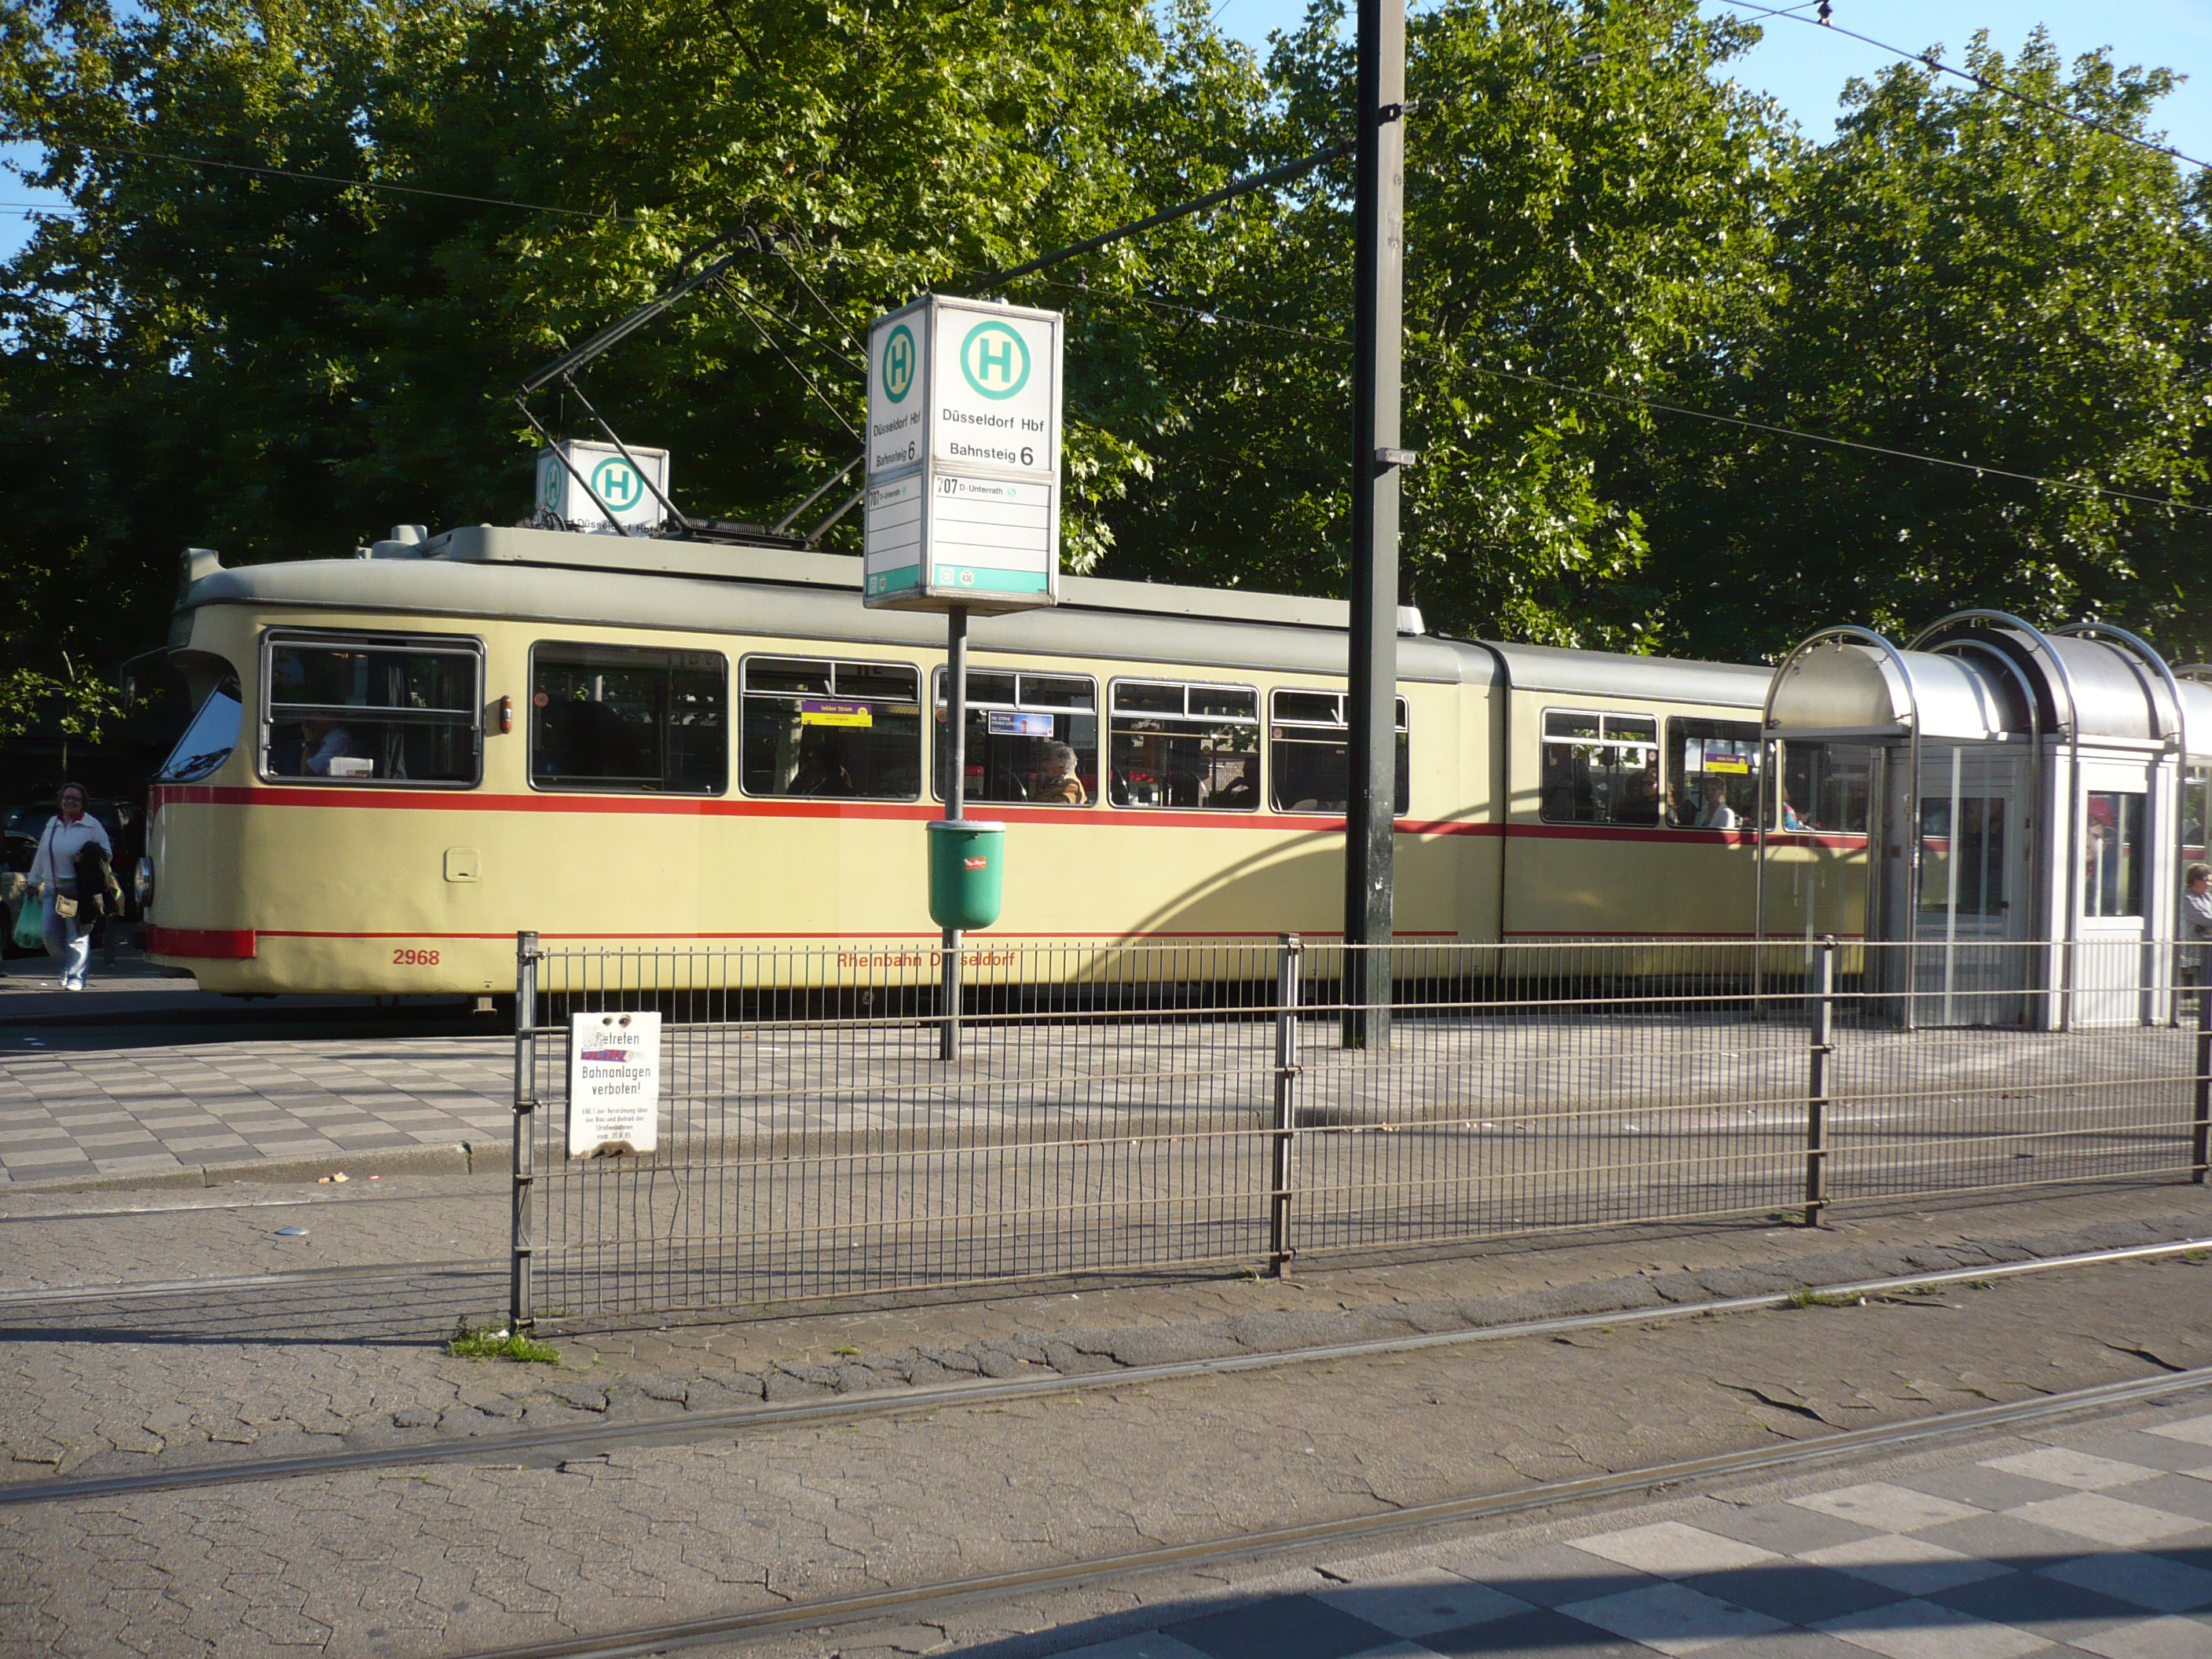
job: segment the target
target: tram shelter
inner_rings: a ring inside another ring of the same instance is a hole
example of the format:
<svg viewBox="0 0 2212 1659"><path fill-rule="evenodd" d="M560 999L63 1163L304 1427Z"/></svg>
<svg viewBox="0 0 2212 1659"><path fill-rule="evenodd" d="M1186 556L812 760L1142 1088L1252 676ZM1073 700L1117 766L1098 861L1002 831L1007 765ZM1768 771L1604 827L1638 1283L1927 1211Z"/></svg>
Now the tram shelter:
<svg viewBox="0 0 2212 1659"><path fill-rule="evenodd" d="M2208 760L2190 751L2189 730L2212 748L2212 668L2185 679L2132 633L2095 623L2045 631L2004 612L1967 610L1943 618L1901 648L1869 629L1831 627L1799 643L1775 672L1764 713L1765 800L1758 842L1757 929L1761 941L1828 934L1866 942L1858 965L1876 1006L1905 1025L2010 1025L2044 1029L2170 1022L2175 1018L2174 942L2183 856L2203 856Z"/></svg>

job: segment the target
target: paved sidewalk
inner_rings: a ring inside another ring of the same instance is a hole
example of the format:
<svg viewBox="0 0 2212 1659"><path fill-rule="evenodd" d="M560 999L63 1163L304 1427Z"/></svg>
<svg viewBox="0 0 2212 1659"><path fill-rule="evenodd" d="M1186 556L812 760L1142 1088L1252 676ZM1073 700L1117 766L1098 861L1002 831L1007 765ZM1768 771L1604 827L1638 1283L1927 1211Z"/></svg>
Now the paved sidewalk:
<svg viewBox="0 0 2212 1659"><path fill-rule="evenodd" d="M1698 1653L1719 1659L2008 1659L2023 1655L2096 1655L2101 1659L2203 1659L2212 1653L2212 1416L2194 1405L2127 1428L2106 1423L2029 1434L2027 1448L1953 1467L1869 1480L1864 1461L1792 1496L1759 1503L1710 1495L1588 1522L1564 1541L1557 1528L1331 1563L1279 1577L1276 1594L1111 1642L1060 1650L1072 1659L1405 1659L1430 1655L1563 1659Z"/></svg>
<svg viewBox="0 0 2212 1659"><path fill-rule="evenodd" d="M512 1125L512 1041L489 1034L482 1037L368 1037L332 1040L240 1041L180 1047L42 1053L19 1048L0 1053L0 1186L71 1176L160 1176L203 1166L252 1166L440 1147L503 1148Z"/></svg>

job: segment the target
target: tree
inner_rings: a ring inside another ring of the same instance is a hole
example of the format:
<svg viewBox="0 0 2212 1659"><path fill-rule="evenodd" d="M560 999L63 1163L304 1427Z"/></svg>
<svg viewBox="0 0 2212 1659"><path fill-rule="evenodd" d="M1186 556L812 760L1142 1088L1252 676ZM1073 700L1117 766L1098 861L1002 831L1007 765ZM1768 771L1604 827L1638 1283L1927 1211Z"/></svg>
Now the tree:
<svg viewBox="0 0 2212 1659"><path fill-rule="evenodd" d="M1692 0L1561 7L1547 0L1448 0L1409 24L1406 433L1421 460L1406 477L1405 588L1443 627L1562 642L1635 646L1644 636L1643 607L1622 600L1644 558L1643 503L1615 492L1604 473L1612 432L1643 429L1644 413L1544 384L1642 394L1662 392L1759 313L1772 284L1765 209L1776 151L1769 107L1712 74L1756 32L1699 18ZM1127 551L1116 568L1338 591L1345 579L1350 220L1348 170L1340 167L1291 196L1271 222L1248 213L1215 233L1239 252L1206 289L1152 295L1192 307L1159 349L1182 394L1188 421L1162 447L1160 473L1115 520ZM1346 131L1353 67L1339 4L1317 3L1299 33L1279 43L1269 70L1282 103L1263 146L1270 160L1318 149Z"/></svg>
<svg viewBox="0 0 2212 1659"><path fill-rule="evenodd" d="M504 396L522 374L654 293L687 262L728 247L752 250L731 278L592 368L587 392L628 438L678 450L677 495L695 513L771 519L858 448L863 383L854 337L868 316L925 286L963 287L1032 252L1149 210L1234 168L1252 70L1187 9L1164 31L1145 5L750 0L157 0L145 6L50 0L12 9L0 25L0 133L43 147L41 180L68 191L76 217L48 222L1 277L0 455L33 482L16 501L28 559L53 568L84 556L109 561L133 622L109 636L135 647L156 641L179 546L203 541L234 559L342 553L397 521L511 520L527 510L532 439ZM1097 507L1146 462L1127 417L1162 401L1126 342L1079 343L1071 436L1070 544L1079 567L1106 542ZM554 393L546 416L576 434L590 430ZM1189 238L1167 237L1146 256L1157 264Z"/></svg>
<svg viewBox="0 0 2212 1659"><path fill-rule="evenodd" d="M1977 35L1965 67L2036 102L1942 82L1917 64L1850 87L1837 140L1805 154L1776 229L1781 301L1716 368L1702 400L1764 422L2057 481L2041 486L1984 472L1820 447L1752 431L1669 432L1665 458L1653 460L1653 579L1664 593L1661 635L1675 648L1711 654L1775 653L1819 625L1850 620L1907 636L1950 609L1996 606L2044 623L2095 613L2184 641L2205 637L2206 520L2071 486L2200 501L2204 474L2207 249L2204 214L2171 162L2084 124L2141 135L2173 78L2165 70L2118 70L2101 54L2078 58L2067 74L2040 30L2009 63Z"/></svg>

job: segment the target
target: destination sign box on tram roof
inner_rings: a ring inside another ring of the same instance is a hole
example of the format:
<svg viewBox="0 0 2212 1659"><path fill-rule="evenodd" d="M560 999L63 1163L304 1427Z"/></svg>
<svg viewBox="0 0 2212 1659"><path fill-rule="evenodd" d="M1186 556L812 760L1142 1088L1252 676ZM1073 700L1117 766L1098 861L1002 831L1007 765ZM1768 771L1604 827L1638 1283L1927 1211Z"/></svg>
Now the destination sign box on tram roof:
<svg viewBox="0 0 2212 1659"><path fill-rule="evenodd" d="M942 611L958 605L982 613L1054 605L1057 600L1062 367L1062 318L1056 313L930 295L875 321L870 337L864 598L867 606Z"/></svg>

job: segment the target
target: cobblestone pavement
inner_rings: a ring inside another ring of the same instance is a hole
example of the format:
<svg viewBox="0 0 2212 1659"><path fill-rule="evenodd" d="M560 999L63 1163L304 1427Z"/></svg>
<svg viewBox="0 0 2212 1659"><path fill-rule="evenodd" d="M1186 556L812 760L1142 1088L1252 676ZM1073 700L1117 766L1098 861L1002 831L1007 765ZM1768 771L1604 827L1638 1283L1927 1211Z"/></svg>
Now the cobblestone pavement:
<svg viewBox="0 0 2212 1659"><path fill-rule="evenodd" d="M563 1332L549 1327L565 1361L559 1370L472 1365L441 1352L456 1322L495 1323L505 1297L502 1192L481 1178L459 1192L422 1180L384 1200L193 1204L88 1221L34 1221L60 1194L0 1209L20 1278L30 1286L120 1285L47 1303L26 1288L0 1302L0 1484L216 1461L247 1446L264 1457L392 1444L440 1448L523 1430L597 1422L670 1423L757 1401L793 1401L983 1378L1072 1375L1595 1313L1933 1272L2206 1235L2212 1224L2191 1188L2021 1198L1948 1230L1907 1212L1814 1231L1782 1228L1568 1241L1461 1258L1320 1269L1290 1280L1166 1279L921 1305L795 1311L781 1318ZM223 1280L204 1293L185 1293L189 1279L134 1293L133 1254L155 1261L191 1261L204 1273L271 1275L241 1290ZM329 1278L316 1271L410 1260L486 1261L481 1270Z"/></svg>
<svg viewBox="0 0 2212 1659"><path fill-rule="evenodd" d="M1806 1309L1579 1333L998 1403L694 1435L676 1443L475 1457L270 1481L0 1506L0 1653L447 1655L1209 1538L1814 1435L2212 1362L2207 1265L2172 1261L2004 1280L1857 1307ZM281 1328L222 1341L19 1332L7 1340L15 1477L156 1464L172 1445L203 1456L407 1443L429 1409L499 1423L599 1424L672 1404L653 1391L684 1376L682 1330L593 1339L557 1371L468 1364L418 1347L329 1341ZM981 1610L953 1623L833 1633L773 1648L793 1653L924 1651L1015 1640L1072 1648L1172 1625L1191 1648L1192 1619L1231 1609L1219 1572L1187 1593L1113 1586L1086 1604ZM2014 1510L2075 1492L2050 1470L1974 1475L2039 1484L1945 1489L2013 1541L1928 1538L1962 1556L2040 1568L2056 1535L2078 1557L2098 1544ZM2177 1463L2124 1445L2098 1453L2159 1473L2124 1501L2204 1523L2202 1531L2143 1537L2162 1554L2212 1548L2212 1512L2176 1508L2212 1449L2165 1437ZM1653 1554L1625 1562L1582 1550L1571 1557L1586 1578L1621 1567L1622 1585L1557 1595L1577 1604L1642 1588L1674 1606L1674 1585L1742 1607L1765 1591ZM1042 1329L1042 1297L1014 1311L965 1307L880 1313L872 1332L915 1329L928 1346L977 1346L975 1323ZM1834 1537L1745 1536L1778 1558L1928 1528L1847 1514ZM1396 1287L1496 1291L1490 1262L1431 1264ZM1388 1297L1388 1273L1340 1299L1346 1319ZM1493 1593L1538 1606L1526 1571L1485 1581ZM1294 1290L1206 1286L1212 1297L1295 1297ZM1675 1652L1707 1634L1643 1626ZM1905 1646L1899 1659L1949 1659L1942 1647ZM841 1379L811 1380L792 1367L793 1382L826 1395ZM1195 1324L1162 1324L1152 1352ZM1567 1614L1602 1632L1611 1610ZM1957 1612L1936 1587L1908 1596Z"/></svg>
<svg viewBox="0 0 2212 1659"><path fill-rule="evenodd" d="M1026 1638L959 1640L961 1623L854 1632L840 1645L848 1655L938 1650L982 1659L1055 1650L1072 1659L1415 1659L1430 1655L1561 1659L1700 1653L1724 1659L2007 1659L2029 1654L2124 1659L2204 1659L2212 1644L2212 1420L2202 1395L2189 1405L2124 1414L1982 1446L1946 1462L1864 1459L1808 1480L1722 1488L1569 1524L1468 1535L1383 1553L1361 1553L1169 1601L1167 1622L1099 1643L1084 1636L1142 1616L1095 1618Z"/></svg>
<svg viewBox="0 0 2212 1659"><path fill-rule="evenodd" d="M15 1046L0 1050L0 1185L74 1176L157 1176L204 1165L244 1170L256 1164L457 1146L504 1148L512 1123L512 1042L488 1035L481 1037L276 1040L49 1053Z"/></svg>

